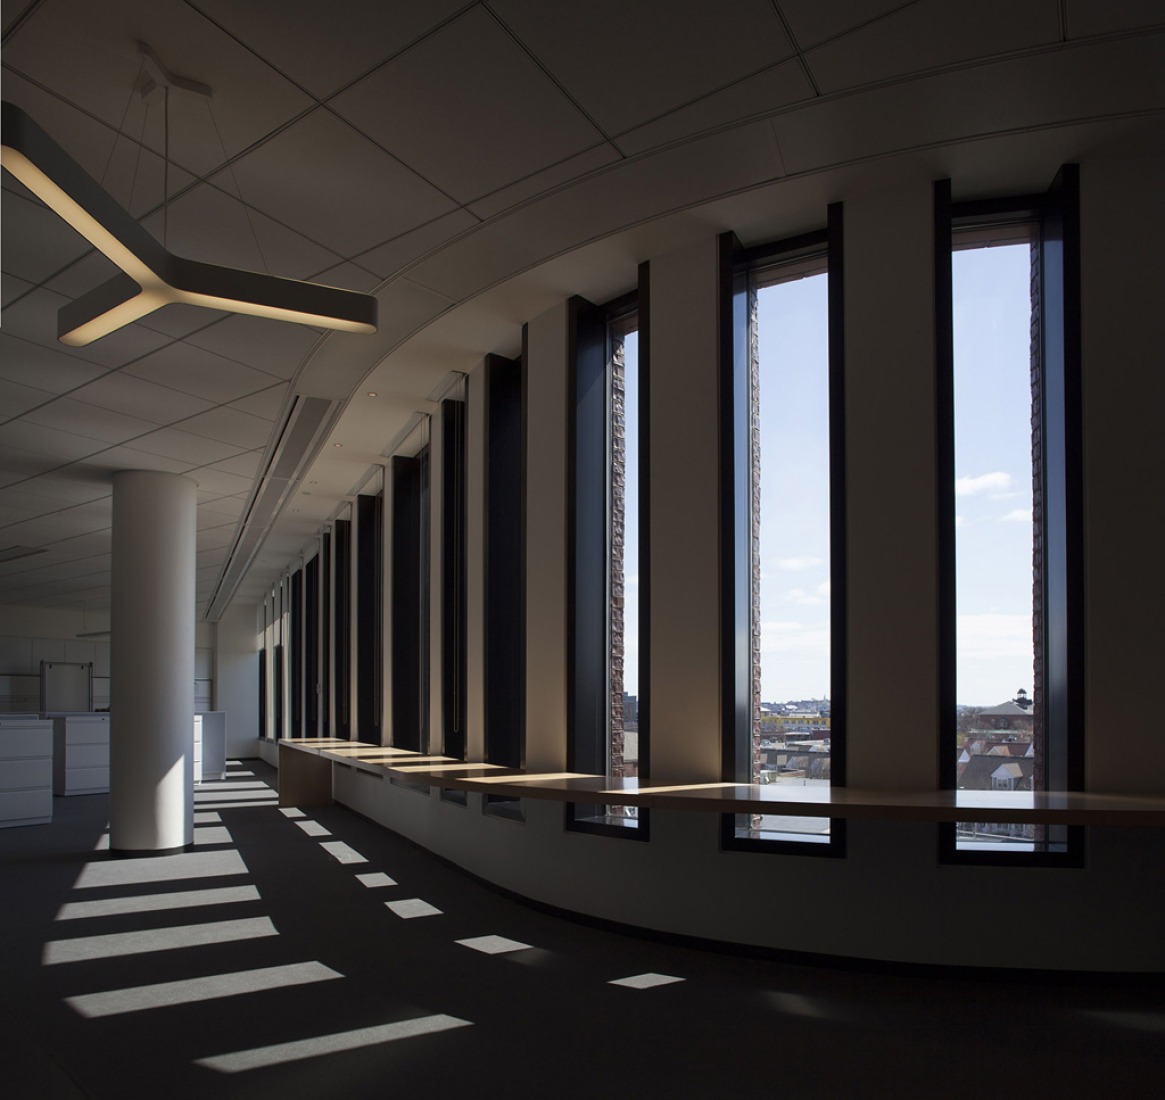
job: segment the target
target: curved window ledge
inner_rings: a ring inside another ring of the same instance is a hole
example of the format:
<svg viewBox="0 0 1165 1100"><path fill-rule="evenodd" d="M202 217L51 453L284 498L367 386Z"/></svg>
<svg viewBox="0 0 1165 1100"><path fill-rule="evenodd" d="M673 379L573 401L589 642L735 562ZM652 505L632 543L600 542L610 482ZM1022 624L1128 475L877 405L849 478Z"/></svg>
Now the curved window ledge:
<svg viewBox="0 0 1165 1100"><path fill-rule="evenodd" d="M950 822L967 820L969 812L982 822L1025 822L1103 826L1165 826L1165 797L1058 791L1022 792L952 790L902 791L831 787L827 789L778 784L705 783L640 786L639 781L567 772L532 772L350 741L326 739L282 739L279 746L388 777L440 788L567 802L597 802L657 809L733 813L770 813L884 820Z"/></svg>

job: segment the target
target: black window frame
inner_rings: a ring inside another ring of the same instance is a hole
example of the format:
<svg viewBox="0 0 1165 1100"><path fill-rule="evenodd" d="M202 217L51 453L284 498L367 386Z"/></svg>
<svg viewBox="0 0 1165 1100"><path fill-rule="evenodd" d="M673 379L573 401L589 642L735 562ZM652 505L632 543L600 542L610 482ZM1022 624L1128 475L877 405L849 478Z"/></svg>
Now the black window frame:
<svg viewBox="0 0 1165 1100"><path fill-rule="evenodd" d="M352 708L351 685L351 647L352 543L350 519L337 518L333 524L334 548L333 566L334 576L333 628L334 634L334 658L332 664L332 673L334 704L334 738L346 740L351 739L351 718Z"/></svg>
<svg viewBox="0 0 1165 1100"><path fill-rule="evenodd" d="M384 499L382 491L375 494L359 494L355 502L356 532L356 692L356 740L381 744L383 727L382 712L383 677L382 640L383 546L383 515Z"/></svg>
<svg viewBox="0 0 1165 1100"><path fill-rule="evenodd" d="M745 249L731 232L720 235L719 350L721 441L720 461L722 781L736 783L752 783L753 704L752 669L751 368L751 298L756 271L821 258L828 276L830 513L831 645L830 665L831 789L846 786L847 686L847 635L844 236L843 204L828 205L824 229ZM721 850L840 859L847 855L847 822L833 815L827 843L736 836L736 814L721 814ZM802 817L824 816L807 812Z"/></svg>
<svg viewBox="0 0 1165 1100"><path fill-rule="evenodd" d="M650 475L649 264L639 265L636 289L597 307L579 296L568 303L567 413L567 764L571 771L607 775L612 701L609 626L611 602L610 532L611 424L611 367L616 342L626 331L638 332L638 484L639 558L634 567L639 579L638 778L642 785L649 783L650 759L649 689L650 621ZM594 820L596 809L605 803L566 803L563 827L569 831L640 841L650 840L650 811L639 807L633 827Z"/></svg>
<svg viewBox="0 0 1165 1100"><path fill-rule="evenodd" d="M1085 790L1085 647L1080 212L1079 166L1065 163L1045 193L953 202L949 178L934 183L935 327L939 589L939 787L956 788L957 761L954 381L952 256L956 232L1027 223L1037 227L1038 300L1032 303L1039 335L1039 481L1042 486L1036 527L1043 544L1040 615L1044 691L1042 728L1035 731L1046 766L1043 790ZM1025 867L1084 868L1086 859L1086 830L1081 826L1065 826L1061 850L1014 851L958 849L955 823L941 823L938 830L939 861L944 864Z"/></svg>
<svg viewBox="0 0 1165 1100"><path fill-rule="evenodd" d="M467 529L467 408L465 399L447 398L441 401L441 507L442 523L441 570L441 705L442 755L465 760L467 749Z"/></svg>

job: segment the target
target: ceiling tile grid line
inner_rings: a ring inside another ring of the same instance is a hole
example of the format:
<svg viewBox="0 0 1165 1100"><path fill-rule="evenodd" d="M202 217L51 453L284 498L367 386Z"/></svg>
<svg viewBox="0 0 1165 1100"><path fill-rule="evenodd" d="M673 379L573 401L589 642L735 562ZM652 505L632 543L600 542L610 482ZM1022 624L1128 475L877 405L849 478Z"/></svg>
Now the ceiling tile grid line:
<svg viewBox="0 0 1165 1100"><path fill-rule="evenodd" d="M494 21L532 61L586 120L606 141L610 141L610 136L599 122L569 90L546 63L499 14L487 0L482 0L482 7Z"/></svg>
<svg viewBox="0 0 1165 1100"><path fill-rule="evenodd" d="M209 413L222 409L230 409L236 400L242 400L278 387L282 385L282 381L274 376L266 375L271 380L270 384L262 385L241 395L237 398L220 402L208 402L206 407L185 415L154 423L139 433L116 440L103 440L103 437L76 430L70 433L86 439L100 439L115 446L128 444L153 432L162 427L176 427L189 421L197 420ZM87 402L82 392L93 387L96 383L90 380L60 394L46 394L46 400L4 423L8 424L17 419L26 419L33 423L44 423L44 417L35 418L34 414L42 413L60 402L75 402L84 404L95 410L107 411L113 416L113 410L109 410L103 405ZM137 380L152 386L158 386L184 396L191 396L188 391L164 382L141 378ZM253 417L273 425L273 420L247 412L238 412L239 416ZM123 368L118 368L113 371L108 372L96 381L101 382L107 380L111 374L120 374ZM158 351L163 351L186 342L176 339ZM204 432L194 431L194 435L204 435ZM151 357L150 353L135 362ZM132 374L127 375L131 378L137 378ZM203 350L202 354L212 354ZM225 360L227 357L215 356Z"/></svg>
<svg viewBox="0 0 1165 1100"><path fill-rule="evenodd" d="M815 96L821 96L821 91L810 69L805 57L805 51L799 43L798 38L785 15L778 0L770 0L774 11L781 23L786 35L794 48L795 54L803 72L812 89Z"/></svg>

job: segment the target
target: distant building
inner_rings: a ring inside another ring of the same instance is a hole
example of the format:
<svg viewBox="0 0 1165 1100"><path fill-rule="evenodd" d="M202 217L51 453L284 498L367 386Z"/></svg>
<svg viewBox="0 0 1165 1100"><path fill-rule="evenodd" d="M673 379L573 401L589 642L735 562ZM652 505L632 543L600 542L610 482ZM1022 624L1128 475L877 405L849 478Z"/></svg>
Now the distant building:
<svg viewBox="0 0 1165 1100"><path fill-rule="evenodd" d="M973 727L980 729L1024 731L1031 733L1034 729L1034 715L1029 707L1024 707L1014 701L1007 701L996 706L985 708L973 718Z"/></svg>

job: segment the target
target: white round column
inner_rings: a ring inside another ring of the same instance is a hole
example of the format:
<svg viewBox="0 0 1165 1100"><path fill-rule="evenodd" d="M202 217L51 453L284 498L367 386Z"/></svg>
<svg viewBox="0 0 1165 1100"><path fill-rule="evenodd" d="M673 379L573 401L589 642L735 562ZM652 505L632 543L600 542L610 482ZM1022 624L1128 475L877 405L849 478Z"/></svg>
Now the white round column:
<svg viewBox="0 0 1165 1100"><path fill-rule="evenodd" d="M182 848L193 841L193 735L195 619L196 483L185 476L153 471L121 471L113 475L110 742L111 850L129 852L162 851Z"/></svg>

